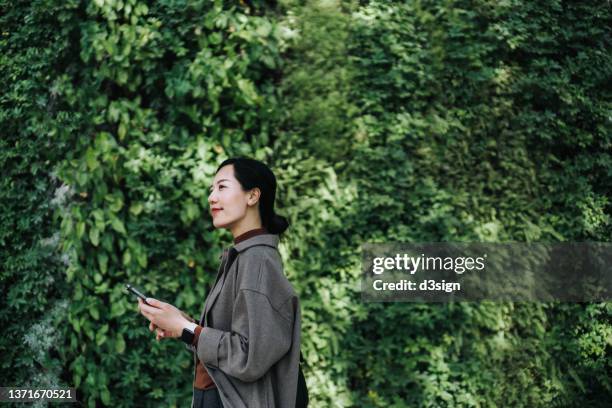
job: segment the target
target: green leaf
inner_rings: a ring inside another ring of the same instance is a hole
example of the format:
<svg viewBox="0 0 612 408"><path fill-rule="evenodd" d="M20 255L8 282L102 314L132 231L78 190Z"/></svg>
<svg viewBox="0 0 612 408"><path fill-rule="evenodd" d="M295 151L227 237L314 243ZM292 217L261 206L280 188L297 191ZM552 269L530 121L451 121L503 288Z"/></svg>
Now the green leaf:
<svg viewBox="0 0 612 408"><path fill-rule="evenodd" d="M109 290L109 282L107 281L101 284L97 285L94 290L94 293L97 295L103 294L108 292Z"/></svg>
<svg viewBox="0 0 612 408"><path fill-rule="evenodd" d="M118 127L118 134L119 140L123 140L125 138L127 131L125 124L122 122L121 122Z"/></svg>
<svg viewBox="0 0 612 408"><path fill-rule="evenodd" d="M96 227L92 227L89 231L89 238L92 244L93 245L97 247L99 244L99 240L100 236L99 235L99 231Z"/></svg>
<svg viewBox="0 0 612 408"><path fill-rule="evenodd" d="M78 172L76 176L75 176L77 183L77 185L81 187L85 187L89 179L88 173L84 172Z"/></svg>
<svg viewBox="0 0 612 408"><path fill-rule="evenodd" d="M105 198L109 201L111 201L111 205L110 203L109 208L112 212L119 212L123 206L123 199L119 196L114 195L110 195Z"/></svg>
<svg viewBox="0 0 612 408"><path fill-rule="evenodd" d="M247 79L241 78L237 80L238 88L242 91L244 98L245 96L245 101L251 105L255 104L258 99L258 95L252 82Z"/></svg>
<svg viewBox="0 0 612 408"><path fill-rule="evenodd" d="M76 229L76 235L78 239L81 239L84 234L85 230L85 222L81 221L80 220L77 224Z"/></svg>
<svg viewBox="0 0 612 408"><path fill-rule="evenodd" d="M100 394L101 398L103 404L107 406L110 405L111 401L111 396L109 391L108 388L104 387Z"/></svg>
<svg viewBox="0 0 612 408"><path fill-rule="evenodd" d="M137 254L136 256L138 264L143 268L146 268L147 266L147 252L146 254L145 250L141 249Z"/></svg>
<svg viewBox="0 0 612 408"><path fill-rule="evenodd" d="M116 231L124 235L128 234L127 233L123 223L120 219L116 217L112 217L111 224L112 228Z"/></svg>
<svg viewBox="0 0 612 408"><path fill-rule="evenodd" d="M123 265L126 266L130 263L131 259L131 254L129 249L126 249L124 253L123 254Z"/></svg>
<svg viewBox="0 0 612 408"><path fill-rule="evenodd" d="M138 202L136 202L131 205L129 210L133 215L137 216L142 212L143 208L144 208L142 203Z"/></svg>
<svg viewBox="0 0 612 408"><path fill-rule="evenodd" d="M99 164L96 158L96 153L94 149L90 148L88 148L86 152L86 162L89 169L91 171L95 170L99 165Z"/></svg>
<svg viewBox="0 0 612 408"><path fill-rule="evenodd" d="M272 27L268 20L261 20L259 25L256 31L259 36L265 37L269 36L272 30Z"/></svg>
<svg viewBox="0 0 612 408"><path fill-rule="evenodd" d="M103 333L100 331L99 330L96 334L96 345L99 346L106 342L107 338L107 336Z"/></svg>
<svg viewBox="0 0 612 408"><path fill-rule="evenodd" d="M125 341L122 335L118 335L116 340L115 343L115 349L117 353L121 354L125 351L126 345Z"/></svg>
<svg viewBox="0 0 612 408"><path fill-rule="evenodd" d="M105 231L104 211L100 209L96 209L92 211L91 215L92 215L94 219L94 223L97 229L101 232Z"/></svg>
<svg viewBox="0 0 612 408"><path fill-rule="evenodd" d="M126 310L124 302L125 301L119 300L112 303L111 308L110 317L112 318L122 316L126 311Z"/></svg>
<svg viewBox="0 0 612 408"><path fill-rule="evenodd" d="M98 252L97 258L100 271L102 274L106 274L106 273L108 269L108 256L106 252Z"/></svg>
<svg viewBox="0 0 612 408"><path fill-rule="evenodd" d="M95 320L99 320L99 312L96 306L93 306L89 308L89 312L90 314L94 319Z"/></svg>
<svg viewBox="0 0 612 408"><path fill-rule="evenodd" d="M73 318L71 321L73 327L76 332L79 332L80 330L80 323L78 318Z"/></svg>

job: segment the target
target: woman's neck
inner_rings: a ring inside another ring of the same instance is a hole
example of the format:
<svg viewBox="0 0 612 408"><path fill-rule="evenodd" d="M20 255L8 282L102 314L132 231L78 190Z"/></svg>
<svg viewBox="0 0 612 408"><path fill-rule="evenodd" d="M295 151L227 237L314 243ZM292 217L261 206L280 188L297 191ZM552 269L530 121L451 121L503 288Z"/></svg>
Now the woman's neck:
<svg viewBox="0 0 612 408"><path fill-rule="evenodd" d="M241 242L254 236L267 233L267 230L264 228L256 228L245 232L238 236L234 238L234 244L237 244Z"/></svg>
<svg viewBox="0 0 612 408"><path fill-rule="evenodd" d="M239 225L237 225L231 228L231 232L234 238L235 239L241 235L247 232L255 229L259 229L263 227L261 222L258 220L251 222L245 222Z"/></svg>

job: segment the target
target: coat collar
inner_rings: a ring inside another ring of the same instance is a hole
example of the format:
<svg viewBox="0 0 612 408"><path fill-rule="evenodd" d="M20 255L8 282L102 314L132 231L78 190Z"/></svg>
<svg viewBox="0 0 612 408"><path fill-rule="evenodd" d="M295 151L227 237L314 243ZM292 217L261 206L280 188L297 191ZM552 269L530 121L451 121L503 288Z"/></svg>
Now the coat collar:
<svg viewBox="0 0 612 408"><path fill-rule="evenodd" d="M225 249L219 257L220 259L225 254L233 250L238 253L242 252L248 248L255 246L262 245L269 246L274 248L278 248L279 240L279 236L276 234L271 234L260 234L249 238L236 244L228 249Z"/></svg>
<svg viewBox="0 0 612 408"><path fill-rule="evenodd" d="M274 248L278 248L279 238L278 234L271 234L263 234L257 235L240 242L234 246L237 252L241 252L252 246L263 245L270 246Z"/></svg>

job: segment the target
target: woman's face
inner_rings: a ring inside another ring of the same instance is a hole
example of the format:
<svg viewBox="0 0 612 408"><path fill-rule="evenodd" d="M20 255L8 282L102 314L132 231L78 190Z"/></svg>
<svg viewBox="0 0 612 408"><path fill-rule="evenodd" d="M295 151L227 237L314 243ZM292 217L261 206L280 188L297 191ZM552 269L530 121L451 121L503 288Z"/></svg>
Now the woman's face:
<svg viewBox="0 0 612 408"><path fill-rule="evenodd" d="M247 212L249 195L249 191L243 191L239 182L234 176L234 166L230 164L223 167L217 172L213 180L213 184L210 188L210 193L208 200L210 207L210 211L215 228L224 228L231 229L232 226L244 218Z"/></svg>

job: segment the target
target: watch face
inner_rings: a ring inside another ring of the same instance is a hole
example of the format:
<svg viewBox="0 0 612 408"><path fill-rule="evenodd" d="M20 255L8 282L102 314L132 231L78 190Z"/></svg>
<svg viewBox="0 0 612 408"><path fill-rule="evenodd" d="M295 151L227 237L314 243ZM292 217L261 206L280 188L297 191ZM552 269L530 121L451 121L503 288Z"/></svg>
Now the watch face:
<svg viewBox="0 0 612 408"><path fill-rule="evenodd" d="M181 336L181 340L187 344L192 344L194 336L194 332L193 332L187 328L184 328Z"/></svg>

